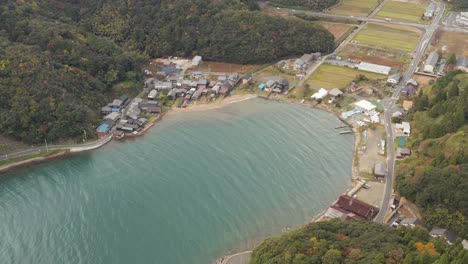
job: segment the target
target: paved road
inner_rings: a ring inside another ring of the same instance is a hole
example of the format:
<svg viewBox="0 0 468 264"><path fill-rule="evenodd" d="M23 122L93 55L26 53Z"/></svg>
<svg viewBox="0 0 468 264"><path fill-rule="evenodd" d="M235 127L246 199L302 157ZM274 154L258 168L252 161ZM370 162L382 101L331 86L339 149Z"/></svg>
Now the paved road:
<svg viewBox="0 0 468 264"><path fill-rule="evenodd" d="M429 26L427 25L417 23L397 21L388 21L384 19L380 19L368 17L361 17L342 15L321 12L308 10L297 10L293 9L281 8L281 10L290 12L292 14L304 14L319 17L336 18L340 19L353 20L359 22L374 22L379 23L399 25L416 27L423 29ZM265 9L269 10L277 9L273 7L267 6L266 5ZM376 9L377 11L373 10L376 12L382 7L378 6ZM374 12L370 13L374 15Z"/></svg>
<svg viewBox="0 0 468 264"><path fill-rule="evenodd" d="M54 150L64 150L77 151L89 149L94 149L99 147L107 143L112 139L112 134L106 137L93 142L88 143L84 144L68 145L51 145L33 148L16 152L3 155L0 158L0 160L5 160L15 158L32 154L35 154L47 151Z"/></svg>
<svg viewBox="0 0 468 264"><path fill-rule="evenodd" d="M434 33L437 29L440 21L445 10L445 4L442 2L437 4L439 8L438 13L426 30L419 42L416 50L416 54L409 68L403 75L400 85L397 86L391 98L384 100L384 118L387 136L387 166L388 170L385 185L385 191L379 213L374 220L376 222L383 223L384 219L389 207L389 202L393 192L394 170L395 166L394 141L393 131L391 119L391 112L390 110L399 98L401 90L414 73L423 56Z"/></svg>

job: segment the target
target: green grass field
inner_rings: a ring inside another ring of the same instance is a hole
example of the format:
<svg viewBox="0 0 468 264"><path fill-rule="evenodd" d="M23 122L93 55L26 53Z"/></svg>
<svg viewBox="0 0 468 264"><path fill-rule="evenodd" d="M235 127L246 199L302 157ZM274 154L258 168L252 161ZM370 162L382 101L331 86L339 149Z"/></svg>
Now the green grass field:
<svg viewBox="0 0 468 264"><path fill-rule="evenodd" d="M379 74L367 72L362 71L350 68L324 64L320 66L306 82L312 88L323 88L329 90L335 88L343 88L347 86L357 75L361 74L365 75L368 79L379 79L386 78L386 76Z"/></svg>
<svg viewBox="0 0 468 264"><path fill-rule="evenodd" d="M395 20L407 21L414 22L418 22L422 20L422 14L424 13L428 3L421 4L415 3L410 3L394 1L388 1L376 15L377 18L389 18Z"/></svg>
<svg viewBox="0 0 468 264"><path fill-rule="evenodd" d="M367 23L364 27L354 39L354 41L359 41L357 43L372 46L393 48L407 51L412 52L416 47L421 34L419 30L415 28L410 27L390 25L386 25L374 23Z"/></svg>
<svg viewBox="0 0 468 264"><path fill-rule="evenodd" d="M330 13L346 15L361 16L367 16L378 4L378 0L343 0L342 3L335 8L331 9Z"/></svg>

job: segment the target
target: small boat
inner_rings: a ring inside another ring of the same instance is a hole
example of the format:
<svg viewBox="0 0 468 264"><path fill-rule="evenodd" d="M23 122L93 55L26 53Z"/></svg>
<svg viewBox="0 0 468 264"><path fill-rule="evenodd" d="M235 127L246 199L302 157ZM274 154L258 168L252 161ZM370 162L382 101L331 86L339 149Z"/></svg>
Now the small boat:
<svg viewBox="0 0 468 264"><path fill-rule="evenodd" d="M349 134L354 132L351 131L343 131L339 132L339 134Z"/></svg>
<svg viewBox="0 0 468 264"><path fill-rule="evenodd" d="M345 127L349 127L349 125L340 125L334 128L336 129L345 128Z"/></svg>

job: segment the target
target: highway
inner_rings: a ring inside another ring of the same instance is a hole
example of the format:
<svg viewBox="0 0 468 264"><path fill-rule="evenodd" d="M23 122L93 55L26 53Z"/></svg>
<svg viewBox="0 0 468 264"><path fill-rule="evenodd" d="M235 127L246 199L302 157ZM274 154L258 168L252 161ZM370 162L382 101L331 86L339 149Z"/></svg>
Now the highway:
<svg viewBox="0 0 468 264"><path fill-rule="evenodd" d="M390 199L393 192L393 187L395 163L394 140L391 116L391 109L399 98L401 90L412 76L416 70L427 48L434 33L438 27L445 10L445 5L442 1L441 3L437 3L438 9L436 16L431 23L426 29L418 44L414 58L410 66L404 74L400 84L396 88L391 98L387 99L383 102L384 106L384 119L387 136L387 177L385 183L385 187L384 194L380 208L380 210L374 221L380 223L384 223L385 217L388 211Z"/></svg>

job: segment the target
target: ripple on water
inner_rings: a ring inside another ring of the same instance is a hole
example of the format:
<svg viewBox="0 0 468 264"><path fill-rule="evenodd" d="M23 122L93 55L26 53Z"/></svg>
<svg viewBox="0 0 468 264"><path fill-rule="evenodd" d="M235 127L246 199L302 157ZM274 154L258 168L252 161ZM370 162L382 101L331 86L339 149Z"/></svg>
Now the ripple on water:
<svg viewBox="0 0 468 264"><path fill-rule="evenodd" d="M0 234L2 238L0 257L3 263L207 263L235 248L243 248L265 237L277 234L286 226L298 226L309 220L346 189L350 177L353 143L352 135L340 135L333 129L339 120L330 114L297 106L261 100L250 100L218 109L187 113L169 114L142 139L113 143L93 152L17 171L2 179L0 186Z"/></svg>

